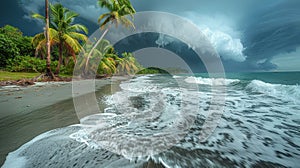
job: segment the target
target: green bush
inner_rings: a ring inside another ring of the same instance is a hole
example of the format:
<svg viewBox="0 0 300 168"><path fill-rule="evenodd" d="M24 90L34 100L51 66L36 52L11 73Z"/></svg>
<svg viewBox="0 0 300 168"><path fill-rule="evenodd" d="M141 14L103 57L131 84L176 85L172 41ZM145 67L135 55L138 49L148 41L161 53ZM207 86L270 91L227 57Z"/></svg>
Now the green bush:
<svg viewBox="0 0 300 168"><path fill-rule="evenodd" d="M14 58L14 57L19 55L19 51L20 51L16 44L10 39L6 36L2 34L0 34L0 63L0 67L5 67L7 64L7 60L10 59Z"/></svg>
<svg viewBox="0 0 300 168"><path fill-rule="evenodd" d="M15 57L21 55L29 55L33 56L35 50L31 42L32 38L32 37L23 36L22 32L19 29L9 25L0 28L0 57L1 61L0 63L0 67L3 68L7 65L7 60Z"/></svg>
<svg viewBox="0 0 300 168"><path fill-rule="evenodd" d="M27 56L16 56L16 57L12 59L8 59L7 62L6 70L14 72L41 72L39 73L45 72L46 66L46 60L42 60L38 58ZM52 61L51 64L51 69L54 71L58 63L57 61Z"/></svg>
<svg viewBox="0 0 300 168"><path fill-rule="evenodd" d="M61 68L60 73L62 74L69 75L73 75L74 66L75 66L73 59L70 59L70 60L67 65L62 65Z"/></svg>

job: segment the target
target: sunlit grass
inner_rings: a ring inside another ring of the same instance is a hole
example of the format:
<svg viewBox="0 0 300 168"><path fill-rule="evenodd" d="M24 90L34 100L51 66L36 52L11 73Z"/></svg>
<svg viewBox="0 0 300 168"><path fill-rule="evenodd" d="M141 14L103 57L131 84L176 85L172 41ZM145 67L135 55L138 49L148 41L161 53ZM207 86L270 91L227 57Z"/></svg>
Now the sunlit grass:
<svg viewBox="0 0 300 168"><path fill-rule="evenodd" d="M30 79L36 77L40 75L40 73L22 72L14 72L0 71L0 81L18 80L21 79ZM72 75L62 74L61 74L58 76L65 78L72 78Z"/></svg>
<svg viewBox="0 0 300 168"><path fill-rule="evenodd" d="M20 72L14 72L0 71L0 81L16 80L21 79L28 79L33 78L39 75L40 75L40 73L36 73Z"/></svg>
<svg viewBox="0 0 300 168"><path fill-rule="evenodd" d="M73 76L74 75L63 74L59 74L60 77L67 78L72 78Z"/></svg>

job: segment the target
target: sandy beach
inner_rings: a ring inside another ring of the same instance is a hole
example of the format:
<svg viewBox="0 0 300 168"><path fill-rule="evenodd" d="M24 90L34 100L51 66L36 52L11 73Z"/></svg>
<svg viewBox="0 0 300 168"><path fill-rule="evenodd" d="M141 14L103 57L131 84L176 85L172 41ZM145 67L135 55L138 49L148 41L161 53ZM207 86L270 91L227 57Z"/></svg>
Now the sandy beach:
<svg viewBox="0 0 300 168"><path fill-rule="evenodd" d="M51 82L47 83L37 83L34 85L25 87L13 86L5 86L0 88L0 157L0 165L2 165L7 154L30 140L34 137L46 131L74 124L79 123L79 119L74 107L72 92L72 82ZM109 94L116 89L112 89L112 87L118 87L119 82L126 79L126 77L118 77L111 79L107 79L95 80L95 84L94 88L86 87L93 82L87 80L79 82L80 86L77 94L75 91L74 95L77 96L77 100L81 100L81 96L86 101L95 94L99 97ZM98 104L100 110L102 109L100 100ZM83 115L88 115L96 112L88 112Z"/></svg>

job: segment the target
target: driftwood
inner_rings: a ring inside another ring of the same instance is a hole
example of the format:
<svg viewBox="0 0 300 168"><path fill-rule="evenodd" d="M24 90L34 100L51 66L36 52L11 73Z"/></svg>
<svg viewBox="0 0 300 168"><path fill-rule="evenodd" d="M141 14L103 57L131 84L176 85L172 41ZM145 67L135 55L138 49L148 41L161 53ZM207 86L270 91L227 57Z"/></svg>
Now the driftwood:
<svg viewBox="0 0 300 168"><path fill-rule="evenodd" d="M0 81L0 86L14 85L23 86L33 85L35 84L33 80L31 79L19 79L21 80L6 81Z"/></svg>

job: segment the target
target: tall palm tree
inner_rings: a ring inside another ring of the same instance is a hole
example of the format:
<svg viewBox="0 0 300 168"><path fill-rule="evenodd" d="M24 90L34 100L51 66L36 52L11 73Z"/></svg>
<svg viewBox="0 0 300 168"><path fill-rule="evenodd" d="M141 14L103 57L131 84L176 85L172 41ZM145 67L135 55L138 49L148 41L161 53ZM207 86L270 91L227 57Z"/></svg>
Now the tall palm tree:
<svg viewBox="0 0 300 168"><path fill-rule="evenodd" d="M47 76L53 79L54 77L53 73L52 73L50 65L51 65L51 60L50 47L49 30L49 5L48 0L45 0L45 20L46 24L45 28L46 44L46 51L47 55L46 60L46 76Z"/></svg>
<svg viewBox="0 0 300 168"><path fill-rule="evenodd" d="M89 33L86 27L80 24L73 24L74 19L78 16L78 14L65 8L60 4L56 4L54 5L50 5L51 11L51 17L49 39L51 45L57 45L59 53L59 59L55 74L59 74L60 68L63 58L63 50L65 50L72 55L75 62L76 62L76 56L75 54L79 52L82 48L80 42L85 42L88 37L80 32ZM36 48L37 53L41 48L44 42L44 38L43 34L37 34L33 39L33 43ZM44 19L44 17L38 14L33 14L33 18Z"/></svg>
<svg viewBox="0 0 300 168"><path fill-rule="evenodd" d="M130 19L127 18L127 15L130 15L133 19L133 15L136 11L131 4L130 0L99 0L98 2L100 7L108 9L108 12L101 15L98 19L98 23L100 24L100 28L102 29L106 28L102 35L90 51L87 57L85 68L87 68L87 67L89 63L89 59L92 53L97 46L107 33L109 29L109 25L108 27L106 27L109 23L114 24L117 26L120 24L127 26L125 27L130 27L130 26L134 28L134 26Z"/></svg>
<svg viewBox="0 0 300 168"><path fill-rule="evenodd" d="M84 42L87 40L87 36L79 32L83 32L87 35L88 31L86 27L80 24L75 24L73 23L75 18L79 16L80 15L64 7L60 4L56 4L54 5L50 5L51 11L51 17L52 19L51 24L58 33L58 40L59 58L58 65L56 70L56 74L58 74L60 70L60 67L62 63L63 53L63 48L70 52L73 57L75 62L76 62L76 58L75 53L79 52L82 48L80 44L80 41Z"/></svg>

